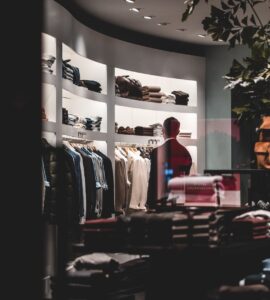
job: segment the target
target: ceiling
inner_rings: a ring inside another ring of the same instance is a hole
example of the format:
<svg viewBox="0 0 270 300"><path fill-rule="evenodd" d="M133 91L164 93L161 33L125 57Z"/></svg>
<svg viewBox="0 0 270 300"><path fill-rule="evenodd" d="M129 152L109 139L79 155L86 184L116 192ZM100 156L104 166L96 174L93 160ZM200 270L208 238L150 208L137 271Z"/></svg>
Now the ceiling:
<svg viewBox="0 0 270 300"><path fill-rule="evenodd" d="M224 42L213 42L210 37L199 37L198 34L205 34L201 22L205 16L208 16L210 11L210 4L218 5L219 1L213 0L209 0L209 4L206 4L204 0L201 0L192 15L184 22L181 21L182 14L186 7L183 0L136 0L135 3L129 3L124 0L70 0L74 6L78 8L90 17L94 17L109 24L133 31L134 32L141 33L160 38L201 45L220 45ZM269 21L269 11L268 7L269 3L258 4L258 12L263 20ZM140 8L139 14L130 10L130 8ZM165 22L170 23L165 26L159 26L156 24ZM155 16L149 21L142 16Z"/></svg>

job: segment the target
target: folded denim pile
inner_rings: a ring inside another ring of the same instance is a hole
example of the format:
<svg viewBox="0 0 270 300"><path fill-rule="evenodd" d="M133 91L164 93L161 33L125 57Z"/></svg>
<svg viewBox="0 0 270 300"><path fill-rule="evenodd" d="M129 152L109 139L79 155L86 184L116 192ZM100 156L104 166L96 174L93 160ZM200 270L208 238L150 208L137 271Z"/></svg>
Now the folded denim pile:
<svg viewBox="0 0 270 300"><path fill-rule="evenodd" d="M102 117L98 116L90 117L82 117L72 114L68 113L68 110L64 108L62 108L62 120L63 124L65 124L70 125L76 128L80 128L89 130L94 131L100 131L101 127Z"/></svg>
<svg viewBox="0 0 270 300"><path fill-rule="evenodd" d="M101 84L99 82L92 80L81 80L79 85L85 87L89 90L100 93L102 91Z"/></svg>
<svg viewBox="0 0 270 300"><path fill-rule="evenodd" d="M62 61L62 77L71 81L76 85L80 85L80 73L79 68L76 67L68 63L72 60L68 59Z"/></svg>
<svg viewBox="0 0 270 300"><path fill-rule="evenodd" d="M162 124L160 123L156 123L148 126L152 128L153 128L153 136L162 136Z"/></svg>
<svg viewBox="0 0 270 300"><path fill-rule="evenodd" d="M43 54L42 57L42 71L46 72L47 73L51 74L53 73L52 66L54 63L56 59L53 55L45 54Z"/></svg>
<svg viewBox="0 0 270 300"><path fill-rule="evenodd" d="M66 108L62 108L62 122L63 124L67 124L68 125L69 124L69 120L68 111Z"/></svg>

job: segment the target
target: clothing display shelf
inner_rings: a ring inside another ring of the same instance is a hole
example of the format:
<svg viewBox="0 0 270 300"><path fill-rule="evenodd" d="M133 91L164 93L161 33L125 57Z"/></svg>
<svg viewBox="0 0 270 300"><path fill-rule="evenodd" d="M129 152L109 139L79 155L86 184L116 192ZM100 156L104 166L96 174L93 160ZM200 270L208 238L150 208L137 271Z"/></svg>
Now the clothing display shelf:
<svg viewBox="0 0 270 300"><path fill-rule="evenodd" d="M172 116L181 121L181 131L190 133L191 137L179 137L178 140L183 146L196 148L192 153L192 158L196 165L199 160L197 156L197 148L203 146L198 141L202 133L198 127L198 115L201 114L201 102L198 98L198 84L196 80L190 79L184 79L176 78L175 74L169 74L168 70L160 69L160 72L154 72L150 74L119 68L114 69L115 80L117 81L118 76L129 76L126 78L138 80L142 87L146 86L151 87L155 86L160 88L160 94L172 96L172 91L181 91L189 95L187 105L181 105L170 103L165 103L166 101L159 103L144 100L137 97L121 95L121 91L115 88L115 102L115 121L118 127L131 128L133 129L137 126L149 127L150 125L158 123L162 124L165 119ZM163 136L146 136L116 133L114 138L118 142L135 143L140 143L148 144L149 140L154 139L158 141L157 143L150 143L154 148L163 142ZM195 168L200 170L201 168Z"/></svg>
<svg viewBox="0 0 270 300"><path fill-rule="evenodd" d="M167 69L165 72L161 67L160 74L148 74L140 72L128 70L120 68L115 68L115 72L116 82L119 82L118 86L120 89L119 93L121 94L121 98L125 99L128 107L131 101L149 102L149 100L144 100L145 93L151 98L159 99L163 99L163 102L172 101L172 98L166 100L159 96L170 96L175 97L174 92L178 91L182 95L182 99L187 97L187 105L179 105L170 103L154 103L157 107L160 105L165 104L169 107L173 107L176 106L174 110L181 111L184 106L193 107L197 107L197 81L191 79L187 79L173 78L172 76L168 76ZM122 85L118 80L119 76L128 76L127 79L133 80L137 80L137 84L141 84L141 87L137 89L135 83L131 86ZM155 92L151 94L151 89L154 87ZM121 92L121 86L125 90ZM130 90L126 94L125 89ZM142 88L142 92L137 91ZM151 95L156 95L152 97ZM120 93L123 92L123 95ZM166 74L162 74L163 72Z"/></svg>
<svg viewBox="0 0 270 300"><path fill-rule="evenodd" d="M103 141L107 143L107 154L114 164L114 152L115 144L121 142L129 144L159 146L163 141L163 136L149 136L118 134L115 130L115 123L118 123L118 128L121 126L134 128L138 126L148 126L157 123L162 124L165 119L172 116L180 120L181 124L181 131L189 133L191 137L178 137L179 142L185 146L193 148L192 155L198 172L202 171L204 167L202 163L198 167L197 162L203 162L204 144L200 137L204 135L204 131L199 126L198 119L203 120L202 101L198 98L200 94L197 85L197 81L191 78L178 79L176 74L171 74L152 70L150 74L136 72L116 67L105 57L104 62L95 54L86 51L82 48L75 46L76 51L56 38L44 33L44 45L47 50L54 49L52 55L56 56L55 67L55 73L51 74L43 72L42 77L43 83L54 85L56 89L56 97L55 101L56 113L55 124L43 122L43 130L55 133L58 144L62 144L62 135L65 134L76 137L81 136L90 140ZM189 100L187 105L180 105L169 103L157 103L120 97L115 95L115 78L120 75L127 75L140 81L143 86L160 86L162 92L168 95L175 91L179 90L189 94ZM93 131L62 124L62 108L68 109L68 113L84 117L102 116L101 131ZM100 83L102 90L97 92L73 82L70 78L63 78L63 61L68 61L69 65L79 69L81 80L88 80ZM48 118L49 122L55 120Z"/></svg>
<svg viewBox="0 0 270 300"><path fill-rule="evenodd" d="M42 120L42 131L55 134L56 138L56 144L61 144L63 139L62 136L65 135L76 137L82 137L90 141L105 142L107 148L108 137L107 133L107 116L108 112L106 103L108 102L107 89L107 69L106 65L100 63L82 56L78 54L70 48L54 37L42 32L43 46L43 54L47 53L57 58L53 64L55 71L51 74L42 71L42 80L44 93L42 99L43 106L47 114L46 110L50 100L50 106L54 106L55 113L53 117L47 116L47 120ZM103 123L101 127L102 131L93 131L62 124L62 108L68 108L68 112L72 114L84 117L93 117L101 115ZM70 59L69 64L76 66L80 71L80 78L87 80L95 80L100 82L103 90L100 92L91 91L86 86L79 86L75 84L70 80L62 78L63 68L62 60ZM46 92L49 86L54 86L56 90L54 99L48 100ZM111 139L110 144L113 149L113 140ZM50 121L55 119L55 123ZM107 153L107 149L103 152Z"/></svg>
<svg viewBox="0 0 270 300"><path fill-rule="evenodd" d="M136 135L118 134L116 132L115 137L115 142L124 143L136 144L141 145L149 145L155 147L159 145L163 142L163 138L160 136L142 136ZM178 141L185 146L195 146L197 145L197 141L196 139L184 138L178 138Z"/></svg>
<svg viewBox="0 0 270 300"><path fill-rule="evenodd" d="M106 95L88 90L86 88L77 86L75 85L70 81L66 79L62 79L62 88L72 93L84 98L94 100L94 101L107 102L108 100Z"/></svg>

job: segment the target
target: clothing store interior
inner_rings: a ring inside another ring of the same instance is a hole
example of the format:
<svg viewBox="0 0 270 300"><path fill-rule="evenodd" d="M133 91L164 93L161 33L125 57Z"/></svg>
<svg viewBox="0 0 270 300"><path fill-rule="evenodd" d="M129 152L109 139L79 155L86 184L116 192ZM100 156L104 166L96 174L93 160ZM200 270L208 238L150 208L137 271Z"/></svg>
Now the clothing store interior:
<svg viewBox="0 0 270 300"><path fill-rule="evenodd" d="M16 222L15 227L5 237L4 243L10 246L7 252L14 265L9 272L16 273L16 285L9 289L10 294L17 292L22 299L65 300L270 300L270 11L270 0L182 0L91 0L44 0L34 4L20 3L14 14L17 26L11 29L6 57L12 60L12 70L5 68L9 101L4 101L11 114L3 114L2 125L14 126L3 132L2 160L7 180L7 225ZM21 76L14 81L14 69Z"/></svg>

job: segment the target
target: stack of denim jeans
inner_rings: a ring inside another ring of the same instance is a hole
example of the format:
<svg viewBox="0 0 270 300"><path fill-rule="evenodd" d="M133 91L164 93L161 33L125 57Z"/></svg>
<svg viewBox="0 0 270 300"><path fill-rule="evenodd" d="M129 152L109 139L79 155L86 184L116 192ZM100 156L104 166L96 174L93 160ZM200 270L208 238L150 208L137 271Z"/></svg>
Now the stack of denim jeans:
<svg viewBox="0 0 270 300"><path fill-rule="evenodd" d="M65 124L69 124L68 111L66 108L62 108L62 123Z"/></svg>
<svg viewBox="0 0 270 300"><path fill-rule="evenodd" d="M102 91L101 84L99 82L92 80L81 80L80 83L81 86L85 87L89 90L100 93Z"/></svg>
<svg viewBox="0 0 270 300"><path fill-rule="evenodd" d="M47 73L52 74L53 72L53 70L51 68L53 64L54 63L56 58L54 56L47 54L43 54L42 57L42 70Z"/></svg>
<svg viewBox="0 0 270 300"><path fill-rule="evenodd" d="M80 73L79 68L73 66L68 63L69 61L70 63L70 59L67 59L62 61L62 77L71 81L76 85L81 85L80 80Z"/></svg>
<svg viewBox="0 0 270 300"><path fill-rule="evenodd" d="M88 117L84 118L86 119L86 129L94 131L100 131L101 121L102 121L102 117L97 116L95 117Z"/></svg>

